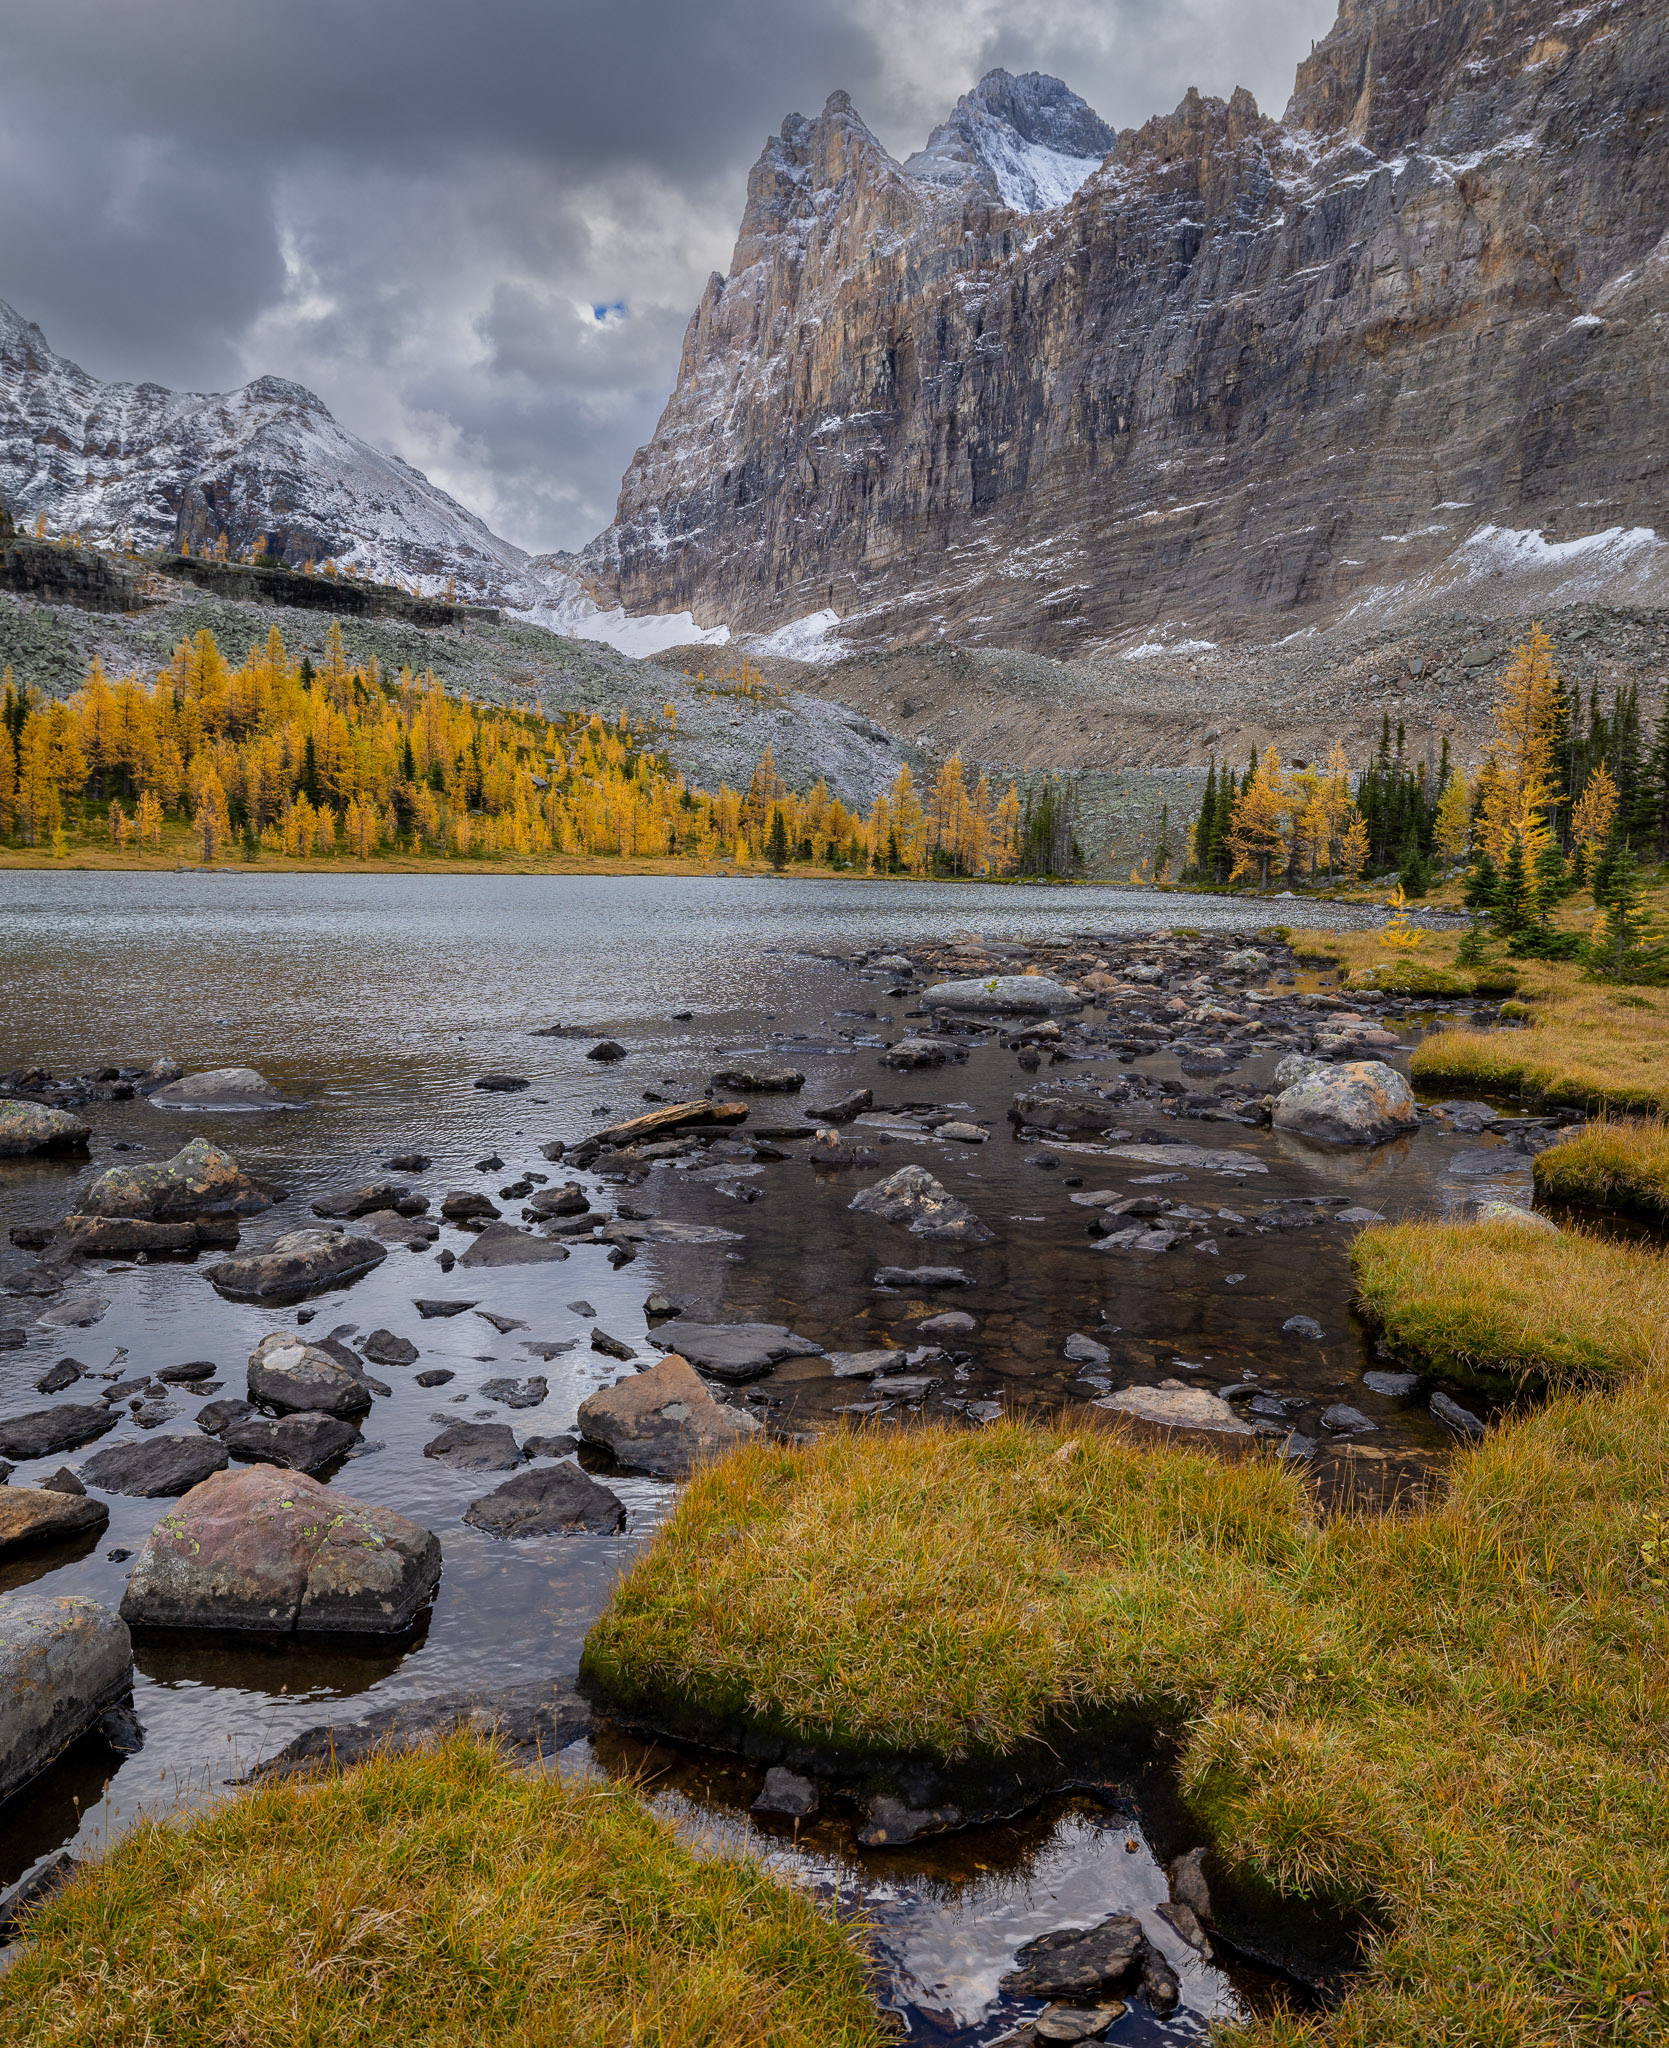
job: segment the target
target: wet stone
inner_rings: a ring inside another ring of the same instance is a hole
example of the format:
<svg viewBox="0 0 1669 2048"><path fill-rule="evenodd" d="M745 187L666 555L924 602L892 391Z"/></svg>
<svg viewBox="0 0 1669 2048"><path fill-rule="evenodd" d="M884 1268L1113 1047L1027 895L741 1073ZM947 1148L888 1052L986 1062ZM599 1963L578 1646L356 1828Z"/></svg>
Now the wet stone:
<svg viewBox="0 0 1669 2048"><path fill-rule="evenodd" d="M1024 1945L1016 1953L1017 1968L1000 1979L1000 1988L1006 1995L1092 1999L1119 1988L1140 1966L1147 1943L1139 1919L1131 1912L1111 1914L1094 1928L1063 1928Z"/></svg>
<svg viewBox="0 0 1669 2048"><path fill-rule="evenodd" d="M511 1409L525 1409L541 1405L549 1394L548 1382L544 1377L534 1376L522 1381L511 1378L496 1378L484 1382L479 1389L482 1398L499 1403Z"/></svg>
<svg viewBox="0 0 1669 2048"><path fill-rule="evenodd" d="M1325 1341L1325 1333L1321 1325L1312 1318L1304 1315L1295 1315L1288 1318L1282 1325L1282 1333L1311 1341Z"/></svg>
<svg viewBox="0 0 1669 2048"><path fill-rule="evenodd" d="M570 1256L567 1246L556 1239L534 1236L505 1222L489 1222L458 1261L463 1268L489 1268L565 1260Z"/></svg>
<svg viewBox="0 0 1669 2048"><path fill-rule="evenodd" d="M415 1384L426 1389L441 1386L449 1383L457 1376L452 1369L440 1368L432 1368L415 1375Z"/></svg>
<svg viewBox="0 0 1669 2048"><path fill-rule="evenodd" d="M386 1259L386 1247L371 1237L342 1231L304 1230L283 1234L267 1250L226 1257L208 1271L209 1282L225 1299L279 1304L300 1300L309 1294L348 1285Z"/></svg>
<svg viewBox="0 0 1669 2048"><path fill-rule="evenodd" d="M625 1527L624 1505L610 1489L594 1480L575 1463L563 1463L537 1471L520 1473L471 1505L463 1517L467 1523L499 1537L521 1538L555 1534L614 1534Z"/></svg>
<svg viewBox="0 0 1669 2048"><path fill-rule="evenodd" d="M743 1410L718 1403L688 1362L674 1355L643 1372L588 1397L579 1407L578 1422L585 1439L608 1448L622 1466L665 1478L685 1478L701 1460L757 1435L762 1425Z"/></svg>
<svg viewBox="0 0 1669 2048"><path fill-rule="evenodd" d="M221 1441L229 1454L247 1463L265 1464L316 1475L350 1453L361 1441L357 1428L341 1418L321 1413L292 1413L273 1420L253 1412L244 1417L230 1419L221 1432Z"/></svg>
<svg viewBox="0 0 1669 2048"><path fill-rule="evenodd" d="M41 1546L101 1532L109 1522L109 1510L103 1503L48 1487L22 1487L0 1486L0 1559Z"/></svg>
<svg viewBox="0 0 1669 2048"><path fill-rule="evenodd" d="M774 1766L768 1770L763 1788L752 1803L751 1810L757 1814L781 1816L797 1819L809 1818L819 1810L820 1795L815 1782L784 1767Z"/></svg>
<svg viewBox="0 0 1669 2048"><path fill-rule="evenodd" d="M1371 1370L1363 1374L1364 1384L1374 1393L1391 1398L1405 1398L1414 1392L1419 1382L1419 1377L1416 1373L1378 1370Z"/></svg>
<svg viewBox="0 0 1669 2048"><path fill-rule="evenodd" d="M246 1400L231 1397L207 1401L198 1411L195 1418L198 1428L208 1434L218 1434L231 1425L257 1413L253 1404Z"/></svg>
<svg viewBox="0 0 1669 2048"><path fill-rule="evenodd" d="M377 1329L362 1341L361 1348L366 1358L385 1367L402 1367L412 1365L419 1356L418 1347L409 1340L384 1329Z"/></svg>
<svg viewBox="0 0 1669 2048"><path fill-rule="evenodd" d="M262 1339L250 1357L246 1384L251 1401L285 1412L320 1412L341 1416L366 1412L371 1406L371 1393L361 1375L329 1354L322 1346L308 1344L291 1332L275 1332Z"/></svg>
<svg viewBox="0 0 1669 2048"><path fill-rule="evenodd" d="M19 1460L39 1458L80 1447L114 1428L120 1417L102 1402L98 1404L62 1404L0 1419L0 1454Z"/></svg>
<svg viewBox="0 0 1669 2048"><path fill-rule="evenodd" d="M52 1394L62 1391L83 1376L85 1368L73 1358L66 1357L61 1359L35 1383L37 1392Z"/></svg>
<svg viewBox="0 0 1669 2048"><path fill-rule="evenodd" d="M1457 1435L1468 1438L1481 1438L1486 1432L1486 1426L1481 1419L1442 1390L1436 1390L1431 1396L1429 1404L1431 1414Z"/></svg>
<svg viewBox="0 0 1669 2048"><path fill-rule="evenodd" d="M706 1325L679 1320L674 1328L652 1334L650 1341L660 1350L676 1353L693 1365L719 1379L734 1383L761 1376L786 1357L820 1355L822 1347L782 1326L763 1324Z"/></svg>
<svg viewBox="0 0 1669 2048"><path fill-rule="evenodd" d="M503 1424L461 1422L450 1425L424 1446L424 1455L463 1469L480 1470L508 1470L522 1463L524 1456L509 1427Z"/></svg>
<svg viewBox="0 0 1669 2048"><path fill-rule="evenodd" d="M133 1683L133 1658L128 1629L113 1611L85 1597L34 1593L7 1596L0 1652L0 1801L8 1798L42 1771L128 1693Z"/></svg>
<svg viewBox="0 0 1669 2048"><path fill-rule="evenodd" d="M162 1436L141 1443L113 1445L93 1454L81 1467L83 1482L106 1492L145 1498L174 1497L185 1493L214 1472L225 1469L228 1461L227 1449L203 1435L190 1436Z"/></svg>
<svg viewBox="0 0 1669 2048"><path fill-rule="evenodd" d="M413 1304L424 1320L452 1318L478 1306L475 1299L453 1300L449 1299L417 1298Z"/></svg>
<svg viewBox="0 0 1669 2048"><path fill-rule="evenodd" d="M1348 1404L1339 1403L1326 1408L1321 1418L1323 1426L1337 1434L1351 1436L1376 1432L1378 1425L1358 1409Z"/></svg>

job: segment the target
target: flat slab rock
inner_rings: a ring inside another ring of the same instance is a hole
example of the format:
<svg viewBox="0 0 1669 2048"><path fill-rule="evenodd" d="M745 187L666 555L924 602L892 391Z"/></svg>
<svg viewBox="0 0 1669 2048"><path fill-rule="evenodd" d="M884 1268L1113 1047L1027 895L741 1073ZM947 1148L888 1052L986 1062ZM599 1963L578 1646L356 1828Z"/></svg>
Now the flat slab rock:
<svg viewBox="0 0 1669 2048"><path fill-rule="evenodd" d="M625 1527L626 1511L618 1497L571 1462L518 1474L467 1508L464 1521L498 1537L517 1538L551 1535L616 1533Z"/></svg>
<svg viewBox="0 0 1669 2048"><path fill-rule="evenodd" d="M102 1491L140 1498L174 1497L182 1495L228 1464L228 1452L221 1444L202 1434L191 1436L161 1435L137 1442L113 1445L93 1454L79 1469L83 1482Z"/></svg>
<svg viewBox="0 0 1669 2048"><path fill-rule="evenodd" d="M1146 1164L1174 1167L1180 1170L1219 1171L1268 1174L1268 1166L1249 1152L1222 1148L1205 1148L1184 1143L1169 1145L1115 1143L1107 1148L1109 1155Z"/></svg>
<svg viewBox="0 0 1669 2048"><path fill-rule="evenodd" d="M65 1110L21 1100L0 1100L0 1158L85 1148L91 1136L91 1126L82 1119Z"/></svg>
<svg viewBox="0 0 1669 2048"><path fill-rule="evenodd" d="M993 1234L965 1202L953 1196L930 1172L918 1165L907 1165L857 1194L848 1205L850 1210L877 1215L888 1221L906 1226L911 1233L928 1239L972 1243L990 1242Z"/></svg>
<svg viewBox="0 0 1669 2048"><path fill-rule="evenodd" d="M248 1403L225 1404L249 1411L221 1426L221 1441L230 1455L240 1460L316 1475L340 1459L360 1441L360 1432L351 1422L323 1413L292 1413L273 1419L248 1410Z"/></svg>
<svg viewBox="0 0 1669 2048"><path fill-rule="evenodd" d="M674 1354L653 1367L589 1396L579 1407L578 1425L584 1439L607 1447L622 1466L667 1479L686 1478L700 1463L758 1435L762 1424L748 1412L717 1402L686 1358Z"/></svg>
<svg viewBox="0 0 1669 2048"><path fill-rule="evenodd" d="M133 1661L129 1630L115 1612L90 1599L73 1595L10 1594L0 1597L0 1801L7 1799L40 1772L132 1689Z"/></svg>
<svg viewBox="0 0 1669 2048"><path fill-rule="evenodd" d="M566 1679L546 1679L503 1688L460 1691L397 1704L351 1720L332 1722L305 1731L251 1771L246 1782L311 1775L347 1768L379 1753L399 1754L426 1747L461 1731L492 1741L518 1763L531 1763L549 1757L590 1732L592 1711Z"/></svg>
<svg viewBox="0 0 1669 2048"><path fill-rule="evenodd" d="M992 977L946 981L923 990L920 1006L985 1013L1035 1016L1072 1013L1083 1009L1086 999L1075 990L1042 975L998 975Z"/></svg>
<svg viewBox="0 0 1669 2048"><path fill-rule="evenodd" d="M450 1425L424 1446L424 1455L464 1469L479 1470L507 1470L523 1463L523 1453L508 1425L495 1423L458 1422Z"/></svg>
<svg viewBox="0 0 1669 2048"><path fill-rule="evenodd" d="M1251 1435L1257 1432L1237 1416L1228 1403L1206 1389L1172 1381L1153 1387L1130 1387L1100 1398L1091 1405L1111 1412L1127 1414L1144 1421L1175 1428L1205 1430L1232 1435Z"/></svg>
<svg viewBox="0 0 1669 2048"><path fill-rule="evenodd" d="M133 1568L120 1612L129 1625L330 1634L402 1634L432 1600L441 1572L441 1546L433 1533L392 1510L355 1501L301 1474L263 1465L214 1475L188 1493L153 1529Z"/></svg>
<svg viewBox="0 0 1669 2048"><path fill-rule="evenodd" d="M503 1221L493 1221L486 1224L457 1262L462 1269L562 1261L570 1256L568 1247L558 1239L535 1236Z"/></svg>
<svg viewBox="0 0 1669 2048"><path fill-rule="evenodd" d="M45 1488L0 1485L0 1558L53 1543L101 1533L109 1522L109 1510L102 1502Z"/></svg>
<svg viewBox="0 0 1669 2048"><path fill-rule="evenodd" d="M60 1404L0 1419L0 1455L22 1460L44 1457L80 1447L115 1428L120 1418L119 1413L101 1402L96 1404Z"/></svg>
<svg viewBox="0 0 1669 2048"><path fill-rule="evenodd" d="M650 1334L650 1342L662 1351L678 1353L692 1365L723 1381L737 1383L761 1376L782 1360L792 1356L817 1356L824 1348L782 1326L762 1324L706 1325L679 1320L675 1328Z"/></svg>
<svg viewBox="0 0 1669 2048"><path fill-rule="evenodd" d="M207 1272L210 1283L225 1299L282 1305L353 1282L387 1258L387 1247L370 1236L339 1231L303 1229L285 1234L264 1250L241 1253L220 1261Z"/></svg>

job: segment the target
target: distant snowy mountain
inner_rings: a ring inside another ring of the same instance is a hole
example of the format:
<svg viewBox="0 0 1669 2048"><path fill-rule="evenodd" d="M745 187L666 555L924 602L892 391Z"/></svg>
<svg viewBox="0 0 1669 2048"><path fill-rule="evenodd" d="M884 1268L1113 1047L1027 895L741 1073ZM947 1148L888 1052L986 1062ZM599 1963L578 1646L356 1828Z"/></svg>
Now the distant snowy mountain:
<svg viewBox="0 0 1669 2048"><path fill-rule="evenodd" d="M295 564L331 559L375 577L438 591L454 579L460 596L505 607L565 635L609 640L639 655L702 637L688 615L636 619L600 610L573 577L506 541L412 466L344 430L316 395L296 383L269 375L224 394L176 393L156 384L103 383L51 349L41 330L0 300L0 500L24 528L43 512L51 532L78 530L96 542L127 541L140 550L212 545L222 533L235 554L261 544Z"/></svg>
<svg viewBox="0 0 1669 2048"><path fill-rule="evenodd" d="M1116 142L1116 133L1060 80L1039 72L1015 76L996 68L958 102L948 119L933 131L925 148L908 158L902 168L911 175L948 186L982 186L1015 212L1034 213L1063 205L1099 167Z"/></svg>

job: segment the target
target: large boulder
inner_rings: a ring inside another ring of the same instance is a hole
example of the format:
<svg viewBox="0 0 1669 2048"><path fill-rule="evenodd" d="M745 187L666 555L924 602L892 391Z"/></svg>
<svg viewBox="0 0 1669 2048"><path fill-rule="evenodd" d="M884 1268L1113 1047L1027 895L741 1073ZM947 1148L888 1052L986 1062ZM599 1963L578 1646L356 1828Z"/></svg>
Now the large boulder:
<svg viewBox="0 0 1669 2048"><path fill-rule="evenodd" d="M669 1479L685 1478L700 1463L758 1435L762 1424L746 1411L718 1403L685 1358L672 1354L652 1368L589 1396L579 1407L578 1426L585 1439L608 1448L622 1466Z"/></svg>
<svg viewBox="0 0 1669 2048"><path fill-rule="evenodd" d="M102 1402L97 1404L59 1404L0 1419L0 1456L16 1459L34 1459L81 1447L115 1427L121 1415Z"/></svg>
<svg viewBox="0 0 1669 2048"><path fill-rule="evenodd" d="M267 1249L242 1253L219 1261L207 1274L210 1284L226 1299L260 1303L287 1304L315 1293L350 1284L387 1258L387 1247L370 1237L339 1230L305 1229L280 1235Z"/></svg>
<svg viewBox="0 0 1669 2048"><path fill-rule="evenodd" d="M170 1109L248 1111L297 1107L256 1070L248 1068L227 1068L193 1073L154 1090L148 1098L155 1106Z"/></svg>
<svg viewBox="0 0 1669 2048"><path fill-rule="evenodd" d="M1080 1092L1064 1094L1039 1090L1016 1095L1008 1113L1010 1122L1016 1125L1067 1135L1090 1132L1101 1133L1118 1126L1118 1116L1113 1105L1098 1095ZM1129 1137L1129 1131L1119 1131L1120 1137Z"/></svg>
<svg viewBox="0 0 1669 2048"><path fill-rule="evenodd" d="M762 1376L780 1361L791 1356L820 1355L824 1348L782 1326L760 1324L706 1325L680 1320L675 1329L659 1334L651 1333L650 1341L659 1349L676 1353L711 1376L734 1384Z"/></svg>
<svg viewBox="0 0 1669 2048"><path fill-rule="evenodd" d="M228 1452L238 1459L316 1475L342 1458L360 1440L356 1426L340 1418L319 1412L299 1412L272 1419L251 1411L220 1423L221 1440ZM248 1403L213 1404L248 1410Z"/></svg>
<svg viewBox="0 0 1669 2048"><path fill-rule="evenodd" d="M0 1595L0 1802L8 1798L37 1775L132 1689L133 1661L129 1630L114 1612L86 1597L73 1595Z"/></svg>
<svg viewBox="0 0 1669 2048"><path fill-rule="evenodd" d="M1071 1013L1084 1008L1085 998L1075 990L1042 975L999 975L987 978L948 981L931 986L921 994L922 1007L1004 1015L1045 1015Z"/></svg>
<svg viewBox="0 0 1669 2048"><path fill-rule="evenodd" d="M145 1498L180 1496L229 1463L226 1449L202 1433L194 1437L163 1435L136 1442L108 1446L91 1457L81 1466L80 1477L87 1484L105 1492Z"/></svg>
<svg viewBox="0 0 1669 2048"><path fill-rule="evenodd" d="M44 1545L101 1533L109 1522L109 1510L102 1502L45 1488L0 1485L0 1559Z"/></svg>
<svg viewBox="0 0 1669 2048"><path fill-rule="evenodd" d="M66 1111L24 1100L0 1100L0 1157L17 1156L85 1148L91 1135L90 1124Z"/></svg>
<svg viewBox="0 0 1669 2048"><path fill-rule="evenodd" d="M625 1527L625 1509L613 1491L593 1480L576 1464L565 1462L555 1466L518 1474L470 1506L463 1520L499 1537L516 1538L555 1534L615 1533Z"/></svg>
<svg viewBox="0 0 1669 2048"><path fill-rule="evenodd" d="M1381 1061L1349 1061L1310 1072L1285 1089L1276 1100L1272 1118L1274 1128L1320 1142L1342 1145L1378 1145L1414 1130L1419 1120L1413 1092L1405 1077Z"/></svg>
<svg viewBox="0 0 1669 2048"><path fill-rule="evenodd" d="M370 1407L372 1397L362 1378L320 1348L307 1343L294 1332L276 1331L261 1339L248 1360L247 1389L251 1400L284 1413L321 1413L337 1416L365 1413Z"/></svg>
<svg viewBox="0 0 1669 2048"><path fill-rule="evenodd" d="M262 1465L214 1475L196 1487L157 1523L135 1563L120 1612L133 1625L307 1633L396 1634L405 1632L433 1598L441 1572L441 1546L433 1533L392 1510L355 1501L299 1473Z"/></svg>
<svg viewBox="0 0 1669 2048"><path fill-rule="evenodd" d="M879 1215L886 1220L907 1226L911 1233L928 1239L972 1243L989 1242L993 1234L964 1202L952 1195L932 1174L919 1165L907 1165L859 1193L848 1205L851 1210Z"/></svg>
<svg viewBox="0 0 1669 2048"><path fill-rule="evenodd" d="M100 1174L80 1198L77 1209L65 1218L61 1235L78 1253L124 1257L140 1251L191 1250L208 1243L237 1241L237 1219L269 1209L273 1198L243 1171L234 1157L209 1141L197 1139L167 1161L117 1165Z"/></svg>

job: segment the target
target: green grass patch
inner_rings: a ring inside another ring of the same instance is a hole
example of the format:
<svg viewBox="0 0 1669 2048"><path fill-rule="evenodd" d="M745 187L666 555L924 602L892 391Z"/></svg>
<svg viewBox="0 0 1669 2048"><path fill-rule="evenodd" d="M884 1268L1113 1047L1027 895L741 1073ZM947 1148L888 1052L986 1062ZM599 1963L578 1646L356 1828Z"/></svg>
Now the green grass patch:
<svg viewBox="0 0 1669 2048"><path fill-rule="evenodd" d="M860 1944L802 1897L743 1860L697 1860L629 1793L514 1769L483 1745L459 1738L433 1751L375 1760L332 1779L254 1789L188 1822L145 1822L34 1915L31 1946L0 1983L0 2038L21 2048L256 2048L275 2042L291 2048L627 2048L877 2048L888 2036L867 1993Z"/></svg>
<svg viewBox="0 0 1669 2048"><path fill-rule="evenodd" d="M1635 1121L1600 1119L1536 1157L1533 1170L1536 1190L1543 1198L1606 1213L1635 1217L1669 1225L1669 1120L1660 1117Z"/></svg>
<svg viewBox="0 0 1669 2048"><path fill-rule="evenodd" d="M1365 1907L1382 1929L1344 2006L1324 2019L1268 2018L1250 2023L1248 2041L1356 2048L1612 2044L1657 2039L1669 1977L1669 1780L1660 1763L1669 1710L1669 1594L1654 1558L1669 1481L1669 1367L1638 1355L1648 1301L1663 1315L1664 1261L1629 1251L1642 1309L1605 1363L1614 1383L1557 1392L1542 1409L1456 1452L1443 1497L1408 1513L1321 1521L1295 1476L1275 1465L1139 1448L1119 1434L1019 1426L842 1434L805 1448L749 1447L695 1478L590 1635L586 1670L641 1715L751 1717L838 1750L961 1758L1003 1754L1098 1717L1160 1721L1175 1731L1182 1791L1220 1851L1245 1879ZM1539 1234L1529 1249L1559 1255L1574 1295L1597 1269ZM1427 1286L1430 1268L1405 1256L1380 1291ZM1487 1226L1467 1226L1496 1262L1526 1248ZM1546 1337L1574 1302L1548 1286L1536 1311Z"/></svg>
<svg viewBox="0 0 1669 2048"><path fill-rule="evenodd" d="M1381 1225L1359 1233L1350 1251L1359 1305L1401 1356L1458 1383L1529 1388L1607 1381L1644 1369L1669 1328L1669 1265L1653 1255L1576 1231L1553 1234L1511 1222Z"/></svg>

